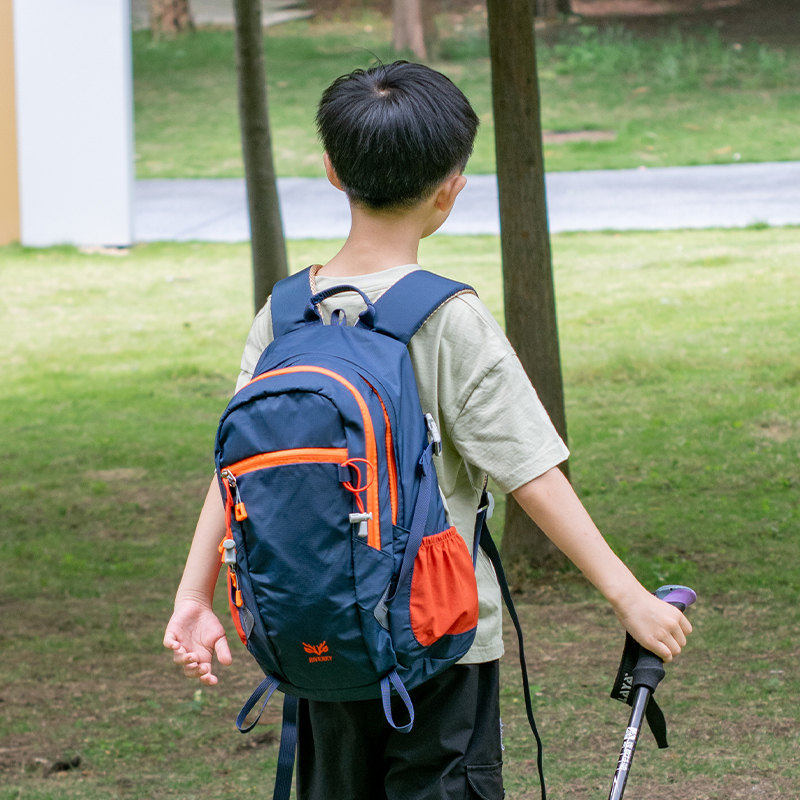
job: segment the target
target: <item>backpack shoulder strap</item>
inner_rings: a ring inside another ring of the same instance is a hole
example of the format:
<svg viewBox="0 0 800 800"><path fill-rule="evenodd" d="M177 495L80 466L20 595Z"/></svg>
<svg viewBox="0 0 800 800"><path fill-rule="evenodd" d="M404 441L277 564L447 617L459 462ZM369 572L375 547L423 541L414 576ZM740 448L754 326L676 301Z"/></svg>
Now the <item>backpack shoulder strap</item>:
<svg viewBox="0 0 800 800"><path fill-rule="evenodd" d="M432 314L452 297L464 293L476 294L471 286L451 280L424 270L415 270L402 278L383 294L375 304L375 317L374 330L390 336L406 344ZM311 293L309 267L280 281L272 288L271 313L274 339L304 325L304 315Z"/></svg>
<svg viewBox="0 0 800 800"><path fill-rule="evenodd" d="M385 292L375 303L375 320L374 329L406 344L433 313L451 298L463 293L476 294L475 290L469 285L454 281L424 270L415 270L402 278Z"/></svg>
<svg viewBox="0 0 800 800"><path fill-rule="evenodd" d="M273 288L271 299L271 314L274 339L304 324L304 311L311 295L309 275L311 266L301 271L277 282Z"/></svg>

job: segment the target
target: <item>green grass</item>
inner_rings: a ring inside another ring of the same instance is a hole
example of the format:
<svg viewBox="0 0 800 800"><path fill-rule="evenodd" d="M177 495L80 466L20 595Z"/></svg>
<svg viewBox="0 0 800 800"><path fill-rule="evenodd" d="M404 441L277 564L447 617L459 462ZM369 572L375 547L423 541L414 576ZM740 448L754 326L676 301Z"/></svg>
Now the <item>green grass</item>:
<svg viewBox="0 0 800 800"><path fill-rule="evenodd" d="M73 249L0 248L1 315L5 323L0 352L0 461L0 649L0 800L207 798L219 800L268 791L276 759L274 711L252 740L233 731L234 715L257 681L257 669L239 647L218 688L201 690L175 673L160 641L202 498L210 479L215 423L232 389L251 315L248 251L245 245L165 244L135 247L127 258L85 255ZM672 731L673 749L661 754L644 735L629 790L631 798L669 795L677 800L757 796L771 800L793 796L798 773L797 651L800 572L795 538L800 518L800 377L795 347L800 335L800 228L643 234L583 234L554 236L555 266L574 484L597 522L646 586L685 580L700 592L692 646L658 691ZM520 603L553 797L577 800L606 796L628 711L607 698L623 637L609 610L573 571L533 576ZM499 246L496 237L434 237L423 244L422 262L474 284L493 312L501 316ZM536 797L532 741L526 732L513 651L502 666L508 795L516 800ZM332 256L336 242L290 242L294 268ZM79 754L81 768L44 778L46 764Z"/></svg>
<svg viewBox="0 0 800 800"><path fill-rule="evenodd" d="M612 141L581 141L545 145L547 169L562 170L789 160L800 158L800 143L795 133L800 113L800 54L794 49L780 50L756 43L726 44L712 31L688 39L669 29L656 39L638 39L625 32L582 26L564 33L556 44L540 44L539 62L544 128L552 130L611 131ZM137 171L140 178L241 176L242 166L238 124L232 31L205 30L171 41L153 42L146 31L134 35L135 104ZM371 15L344 22L298 22L271 29L265 42L276 168L282 176L323 176L320 147L315 137L314 114L321 92L335 77L379 59L392 61L389 23L379 16ZM449 75L469 96L483 122L468 172L494 173L494 147L489 64L484 22L476 16L459 31L447 27L431 65Z"/></svg>

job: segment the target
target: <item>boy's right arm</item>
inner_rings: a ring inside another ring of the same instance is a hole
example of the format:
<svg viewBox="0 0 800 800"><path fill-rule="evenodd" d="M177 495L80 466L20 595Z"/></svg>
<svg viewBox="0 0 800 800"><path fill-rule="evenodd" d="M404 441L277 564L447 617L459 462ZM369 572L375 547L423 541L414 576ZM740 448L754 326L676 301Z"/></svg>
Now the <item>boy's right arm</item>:
<svg viewBox="0 0 800 800"><path fill-rule="evenodd" d="M221 564L218 547L226 532L224 510L215 475L208 492L198 522L181 582L176 595L174 610L164 635L164 646L173 651L173 662L182 666L187 677L197 678L206 685L215 685L219 679L211 672L212 658L215 652L219 663L227 665L231 663L231 655L224 629L212 609L214 591Z"/></svg>
<svg viewBox="0 0 800 800"><path fill-rule="evenodd" d="M623 627L641 644L667 662L680 653L692 628L687 618L677 609L648 592L613 552L593 522L562 472L556 467L514 491L513 495L519 504L544 532L584 574L589 580L609 601Z"/></svg>

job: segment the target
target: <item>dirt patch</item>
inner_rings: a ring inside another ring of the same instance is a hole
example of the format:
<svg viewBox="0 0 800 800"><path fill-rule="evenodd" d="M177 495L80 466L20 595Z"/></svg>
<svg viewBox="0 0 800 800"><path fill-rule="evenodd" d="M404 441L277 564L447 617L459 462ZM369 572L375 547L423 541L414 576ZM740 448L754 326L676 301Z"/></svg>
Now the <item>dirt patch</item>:
<svg viewBox="0 0 800 800"><path fill-rule="evenodd" d="M790 420L776 420L768 423L764 423L756 428L755 432L758 437L779 444L783 444L798 436L798 432Z"/></svg>
<svg viewBox="0 0 800 800"><path fill-rule="evenodd" d="M94 481L99 481L111 483L121 483L141 480L147 475L146 470L137 468L117 468L117 469L89 471L83 474L87 480Z"/></svg>
<svg viewBox="0 0 800 800"><path fill-rule="evenodd" d="M543 35L548 38L582 19L592 24L625 28L638 35L647 36L663 35L664 31L676 27L688 35L715 29L724 40L734 42L759 41L780 46L800 44L800 4L794 0L571 0L575 18L566 25L562 22L547 25ZM320 17L339 17L361 12L366 8L377 11L387 16L391 15L391 0L308 0L308 4ZM485 9L487 0L438 0L436 13L460 15Z"/></svg>
<svg viewBox="0 0 800 800"><path fill-rule="evenodd" d="M572 0L573 10L587 20L602 26L621 26L638 35L647 36L663 35L664 31L676 27L688 35L715 29L725 41L744 42L754 40L775 45L797 45L800 41L800 4L793 0Z"/></svg>
<svg viewBox="0 0 800 800"><path fill-rule="evenodd" d="M57 609L40 598L3 603L5 658L0 666L0 708L6 733L0 740L0 784L32 786L34 781L83 781L142 796L171 799L188 795L158 791L157 763L168 773L198 757L213 770L208 798L222 798L231 777L276 757L280 703L270 704L254 734L241 738L232 727L237 710L261 678L257 665L237 642L222 602L216 609L226 625L234 654L234 666L220 671L221 683L211 690L184 679L159 641L170 608L164 587L151 586L146 597L63 598ZM740 638L741 652L721 654L699 638L686 658L673 666L660 690L675 746L666 757L675 759L659 780L647 765L668 763L647 744L629 792L631 799L669 796L673 800L776 800L793 796L794 787L786 776L796 764L794 756L780 764L775 743L791 741L796 735L796 714L778 685L793 680L794 653L771 654L769 642L797 636L791 619L777 625L768 606L762 608L705 597L692 616L698 633L727 624ZM552 794L572 800L592 800L608 789L582 776L594 772L604 776L618 749L627 711L608 697L624 637L609 607L597 600L575 601L580 592L568 576L534 588L516 601L526 634L526 653L537 697L537 716L546 735L549 764L572 760L578 774ZM508 722L511 747L525 735L514 634L506 629L507 652L503 661L504 699L518 711ZM536 765L518 748L509 758L508 771L511 779L534 778ZM713 777L688 773L682 758L723 762L730 770L715 769ZM736 704L719 688L728 684L749 687L734 696L745 700ZM47 773L57 762L69 763L80 756L81 767ZM508 795L518 800L540 796L526 786ZM765 681L776 684L770 703L760 690ZM31 640L29 630L48 631L40 640ZM551 766L552 779L558 787L558 770ZM770 641L757 638L770 628ZM681 742L693 743L689 753Z"/></svg>
<svg viewBox="0 0 800 800"><path fill-rule="evenodd" d="M594 130L545 130L543 133L544 144L558 144L582 142L597 142L614 141L617 137L616 131Z"/></svg>
<svg viewBox="0 0 800 800"><path fill-rule="evenodd" d="M647 16L689 14L718 11L718 10L738 7L742 5L743 0L572 0L572 6L574 13L590 17L625 16Z"/></svg>

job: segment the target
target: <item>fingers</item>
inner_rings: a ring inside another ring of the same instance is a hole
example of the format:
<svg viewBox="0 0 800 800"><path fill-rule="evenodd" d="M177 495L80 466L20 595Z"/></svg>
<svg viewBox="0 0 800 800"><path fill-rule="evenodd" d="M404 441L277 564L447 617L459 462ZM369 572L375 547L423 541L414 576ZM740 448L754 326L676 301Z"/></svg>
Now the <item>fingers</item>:
<svg viewBox="0 0 800 800"><path fill-rule="evenodd" d="M670 661L681 653L683 648L687 645L687 637L692 631L692 627L687 618L680 612L678 618L673 626L664 630L663 636L658 643L660 652L653 651L666 662Z"/></svg>
<svg viewBox="0 0 800 800"><path fill-rule="evenodd" d="M212 686L218 684L218 677L212 673L212 668L210 660L210 654L204 655L188 651L174 637L170 639L165 635L164 646L173 651L173 662L183 668L184 675L189 678L198 679L205 685ZM226 637L222 636L216 643L215 648L220 664L228 665L232 662L232 658Z"/></svg>
<svg viewBox="0 0 800 800"><path fill-rule="evenodd" d="M680 646L675 645L676 652L665 642L657 641L654 646L648 648L665 663L671 662L674 656L680 654Z"/></svg>

